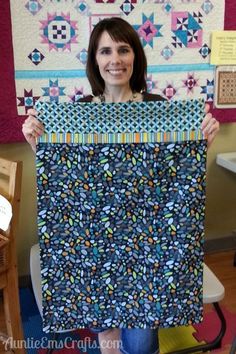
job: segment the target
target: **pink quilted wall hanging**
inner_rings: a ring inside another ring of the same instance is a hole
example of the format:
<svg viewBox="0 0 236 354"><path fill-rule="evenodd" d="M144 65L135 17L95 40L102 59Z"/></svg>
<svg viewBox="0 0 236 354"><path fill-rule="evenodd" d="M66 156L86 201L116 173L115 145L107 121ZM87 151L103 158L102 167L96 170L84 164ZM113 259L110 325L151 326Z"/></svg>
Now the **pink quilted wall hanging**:
<svg viewBox="0 0 236 354"><path fill-rule="evenodd" d="M175 100L204 98L212 107L214 87L214 66L209 65L210 49L210 38L209 33L213 30L219 29L235 30L236 4L231 0L221 0L173 1L155 0L151 1L121 0L111 1L95 0L71 0L51 1L47 0L21 1L6 0L0 2L0 74L2 81L0 89L0 143L24 140L21 131L21 126L28 108L32 107L38 98L42 100L61 103L66 102L74 102L80 97L91 92L85 74L85 68L89 35L95 23L101 18L109 16L119 16L130 22L138 32L148 58L148 71L147 80L149 92L160 94L169 100ZM222 122L231 122L236 121L236 109L212 109L214 115Z"/></svg>
<svg viewBox="0 0 236 354"><path fill-rule="evenodd" d="M15 86L14 75L13 53L12 42L11 27L10 6L9 1L5 0L0 2L0 74L1 81L0 90L0 143L5 143L12 142L23 141L23 136L21 132L21 127L24 120L24 116L19 116L17 111Z"/></svg>

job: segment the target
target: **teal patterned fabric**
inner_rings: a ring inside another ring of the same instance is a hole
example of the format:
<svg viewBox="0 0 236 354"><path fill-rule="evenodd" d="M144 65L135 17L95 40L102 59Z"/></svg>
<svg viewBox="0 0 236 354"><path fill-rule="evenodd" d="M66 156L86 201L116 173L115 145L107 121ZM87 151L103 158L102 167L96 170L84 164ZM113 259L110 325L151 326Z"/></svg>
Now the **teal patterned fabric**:
<svg viewBox="0 0 236 354"><path fill-rule="evenodd" d="M146 328L166 327L196 323L202 320L202 283L205 194L206 143L199 128L204 115L204 102L196 100L186 101L107 104L80 103L74 104L37 103L39 118L44 123L46 133L37 144L38 225L41 253L43 304L43 327L46 332L76 328L91 327L107 328L111 327Z"/></svg>

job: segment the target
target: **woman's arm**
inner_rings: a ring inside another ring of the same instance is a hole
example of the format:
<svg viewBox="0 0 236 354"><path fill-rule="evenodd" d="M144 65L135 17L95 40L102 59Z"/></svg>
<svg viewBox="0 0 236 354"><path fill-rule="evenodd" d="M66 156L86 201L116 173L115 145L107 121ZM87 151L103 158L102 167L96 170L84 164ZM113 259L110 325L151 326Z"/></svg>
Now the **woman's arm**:
<svg viewBox="0 0 236 354"><path fill-rule="evenodd" d="M219 130L220 126L219 122L213 117L211 113L209 113L210 106L207 103L205 106L205 112L206 114L203 120L201 128L205 138L208 140L208 147L210 146Z"/></svg>
<svg viewBox="0 0 236 354"><path fill-rule="evenodd" d="M31 146L31 147L35 153L36 151L36 138L37 138L42 135L44 131L44 127L42 123L36 118L37 114L37 111L33 109L29 109L31 110L28 110L28 117L25 121L22 126L22 131L24 136L26 140Z"/></svg>

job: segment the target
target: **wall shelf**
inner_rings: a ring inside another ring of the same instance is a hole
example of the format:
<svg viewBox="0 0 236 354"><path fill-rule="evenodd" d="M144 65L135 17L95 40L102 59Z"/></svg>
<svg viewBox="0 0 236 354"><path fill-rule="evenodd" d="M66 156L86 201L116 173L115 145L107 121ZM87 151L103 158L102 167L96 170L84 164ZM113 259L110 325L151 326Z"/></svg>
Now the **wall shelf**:
<svg viewBox="0 0 236 354"><path fill-rule="evenodd" d="M227 153L223 153L217 154L216 163L221 166L235 173L236 173L236 152L231 152Z"/></svg>

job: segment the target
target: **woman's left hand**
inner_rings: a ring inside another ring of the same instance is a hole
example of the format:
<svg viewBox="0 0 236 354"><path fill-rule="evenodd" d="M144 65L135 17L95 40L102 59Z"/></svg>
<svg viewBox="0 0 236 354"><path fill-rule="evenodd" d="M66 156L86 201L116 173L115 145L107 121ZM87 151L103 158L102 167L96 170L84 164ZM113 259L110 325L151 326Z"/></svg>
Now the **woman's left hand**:
<svg viewBox="0 0 236 354"><path fill-rule="evenodd" d="M208 142L208 147L210 146L219 130L219 122L213 117L211 113L209 113L210 107L207 103L205 106L205 112L206 114L203 120L201 127L203 133Z"/></svg>

